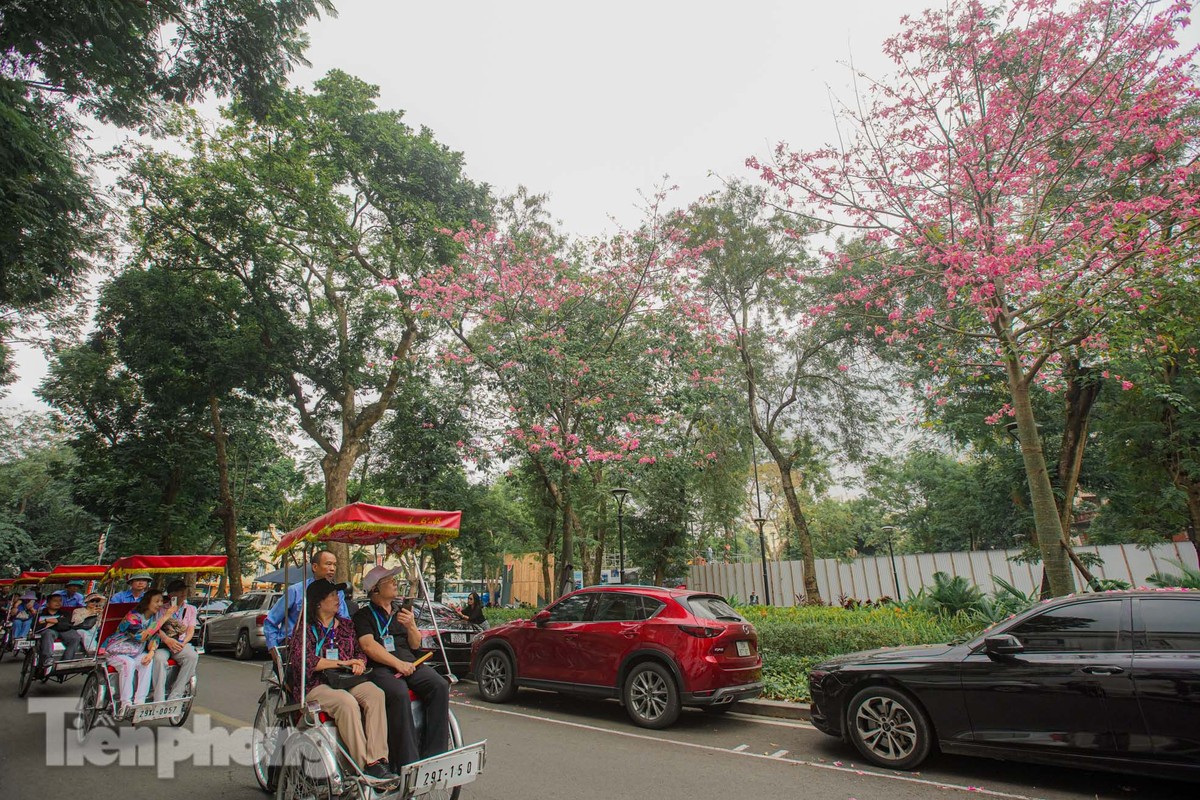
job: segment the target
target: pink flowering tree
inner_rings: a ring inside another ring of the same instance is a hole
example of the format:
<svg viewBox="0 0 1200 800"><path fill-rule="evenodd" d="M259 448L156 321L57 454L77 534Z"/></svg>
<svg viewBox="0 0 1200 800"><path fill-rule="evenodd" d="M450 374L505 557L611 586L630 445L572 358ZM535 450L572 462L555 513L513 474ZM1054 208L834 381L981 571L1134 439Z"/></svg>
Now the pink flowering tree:
<svg viewBox="0 0 1200 800"><path fill-rule="evenodd" d="M607 239L567 245L546 226L517 219L500 231L479 223L454 235L463 252L458 260L415 284L412 291L420 298L419 313L440 320L446 333L440 355L444 368L463 370L476 388L471 409L484 426L477 440L463 443L477 455L526 462L537 473L561 527L559 567L573 561L577 535L581 532L580 505L585 483L594 491L607 474L624 475L654 466L660 459L685 455L665 431L687 413L689 392L720 382L705 355L692 347L697 319L705 310L691 301L688 277L695 254L658 211L658 195L642 228ZM562 586L561 574L551 593Z"/></svg>
<svg viewBox="0 0 1200 800"><path fill-rule="evenodd" d="M1191 52L1179 52L1175 34L1188 22L1189 4L1117 0L1084 0L1067 8L1051 0L1017 0L1006 10L972 0L962 0L905 20L884 49L897 67L894 77L869 83L855 103L839 115L839 144L800 152L780 144L769 161L749 160L767 182L788 193L795 213L855 233L873 256L870 270L845 255L831 258L831 267L846 278L833 303L887 315L876 333L892 345L923 338L941 344L939 358L962 369L974 364L995 373L1010 397L996 421L1015 420L1031 495L1038 541L1050 589L1055 595L1073 591L1074 582L1029 391L1038 381L1055 381L1064 352L1103 346L1105 325L1140 299L1152 277L1181 269L1181 245L1197 222L1195 86L1190 76Z"/></svg>

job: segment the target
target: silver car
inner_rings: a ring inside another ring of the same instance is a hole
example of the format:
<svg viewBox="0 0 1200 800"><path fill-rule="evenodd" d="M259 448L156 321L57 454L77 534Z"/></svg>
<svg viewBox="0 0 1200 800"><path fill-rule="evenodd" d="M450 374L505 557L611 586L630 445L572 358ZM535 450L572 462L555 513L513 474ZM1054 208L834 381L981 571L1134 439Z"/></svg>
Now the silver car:
<svg viewBox="0 0 1200 800"><path fill-rule="evenodd" d="M203 629L202 640L205 650L209 652L224 648L232 648L237 659L248 660L256 653L265 652L267 646L264 638L263 624L270 609L281 596L281 592L249 592L232 604L222 613L208 619Z"/></svg>

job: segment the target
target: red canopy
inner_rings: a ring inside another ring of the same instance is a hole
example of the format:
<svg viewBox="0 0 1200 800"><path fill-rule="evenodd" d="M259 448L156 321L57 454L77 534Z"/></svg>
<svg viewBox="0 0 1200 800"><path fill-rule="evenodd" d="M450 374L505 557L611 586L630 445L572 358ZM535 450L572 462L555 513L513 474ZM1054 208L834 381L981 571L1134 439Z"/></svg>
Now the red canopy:
<svg viewBox="0 0 1200 800"><path fill-rule="evenodd" d="M4 578L0 580L0 587L5 587L13 585L15 579L11 578Z"/></svg>
<svg viewBox="0 0 1200 800"><path fill-rule="evenodd" d="M138 573L157 574L196 573L221 572L226 568L227 556L205 555L135 555L119 559L112 564L105 574L105 579L109 580Z"/></svg>
<svg viewBox="0 0 1200 800"><path fill-rule="evenodd" d="M24 571L13 581L14 585L20 585L40 583L41 579L50 573L46 571Z"/></svg>
<svg viewBox="0 0 1200 800"><path fill-rule="evenodd" d="M354 503L331 511L286 534L273 553L278 556L306 542L337 542L365 545L386 543L389 549L397 553L416 547L434 547L443 540L458 537L462 511L415 510L358 503Z"/></svg>
<svg viewBox="0 0 1200 800"><path fill-rule="evenodd" d="M42 578L41 583L63 583L68 580L101 580L110 568L106 565L59 565Z"/></svg>

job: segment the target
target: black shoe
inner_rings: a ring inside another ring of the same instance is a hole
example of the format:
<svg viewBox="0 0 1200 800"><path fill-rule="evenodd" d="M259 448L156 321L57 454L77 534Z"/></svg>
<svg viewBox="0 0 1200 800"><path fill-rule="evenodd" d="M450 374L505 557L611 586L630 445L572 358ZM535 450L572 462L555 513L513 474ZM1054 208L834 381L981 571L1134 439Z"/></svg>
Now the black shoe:
<svg viewBox="0 0 1200 800"><path fill-rule="evenodd" d="M368 777L383 781L396 779L398 776L390 770L385 761L378 761L365 767L364 772Z"/></svg>

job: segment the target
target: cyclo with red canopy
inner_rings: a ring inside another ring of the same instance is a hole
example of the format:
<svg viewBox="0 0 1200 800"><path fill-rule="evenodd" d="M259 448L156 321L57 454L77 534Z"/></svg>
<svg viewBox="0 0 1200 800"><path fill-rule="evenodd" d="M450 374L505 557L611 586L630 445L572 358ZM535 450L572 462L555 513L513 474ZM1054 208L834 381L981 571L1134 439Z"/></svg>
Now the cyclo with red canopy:
<svg viewBox="0 0 1200 800"><path fill-rule="evenodd" d="M31 625L29 634L23 637L15 637L11 635L11 619L5 623L8 629L5 648L0 651L0 659L6 651L14 652L14 657L21 656L24 652L33 647L36 641L33 637L33 626ZM10 584L13 599L18 600L22 592L22 587L39 585L42 579L49 574L49 571L23 571L17 578L11 579Z"/></svg>
<svg viewBox="0 0 1200 800"><path fill-rule="evenodd" d="M465 745L456 717L450 711L448 749L444 753L406 765L395 780L384 782L367 778L340 741L335 724L307 694L305 663L290 671L285 647L274 647L270 664L264 665L262 680L267 683L256 714L252 742L255 775L261 787L281 800L324 800L335 797L357 800L405 800L419 796L433 800L456 800L464 784L474 781L484 767L486 741ZM431 602L428 588L420 571L417 552L458 536L461 511L424 511L356 503L329 512L286 534L274 551L277 558L302 549L306 565L313 549L333 542L386 548L414 573L424 602ZM418 728L422 725L423 713L419 699L410 692ZM307 603L302 602L297 631L307 629ZM292 679L298 681L299 703L291 702ZM303 581L308 577L300 566L296 579Z"/></svg>
<svg viewBox="0 0 1200 800"><path fill-rule="evenodd" d="M119 678L115 668L109 665L104 654L99 654L84 686L79 700L76 727L80 739L99 724L114 725L127 720L135 725L164 719L174 727L182 726L190 714L197 684L196 675L191 678L180 699L132 704L124 717L119 712ZM111 599L125 578L133 574L168 575L178 576L217 573L225 571L227 560L225 556L203 555L135 555L119 559L109 568L104 577L109 599L102 614L98 642L103 643L118 627L127 614L136 608L136 603L112 603ZM169 659L166 679L170 684L178 671L174 659Z"/></svg>
<svg viewBox="0 0 1200 800"><path fill-rule="evenodd" d="M35 680L43 684L52 681L60 684L73 677L86 674L95 666L95 652L84 649L72 660L63 660L66 649L60 640L53 644L50 662L44 663L39 639L42 633L34 624L26 643L21 675L18 682L18 697L25 697ZM78 582L85 586L103 578L109 568L105 565L59 565L41 578L38 583L43 587L48 588L56 586L65 587L70 583ZM69 619L75 609L64 607L63 612Z"/></svg>

